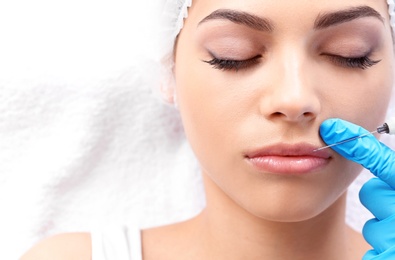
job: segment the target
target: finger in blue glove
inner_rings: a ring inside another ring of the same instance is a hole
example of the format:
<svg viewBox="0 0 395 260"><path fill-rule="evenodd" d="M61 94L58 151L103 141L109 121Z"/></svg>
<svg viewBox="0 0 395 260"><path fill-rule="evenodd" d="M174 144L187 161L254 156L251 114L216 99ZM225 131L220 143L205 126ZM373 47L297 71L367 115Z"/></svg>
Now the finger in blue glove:
<svg viewBox="0 0 395 260"><path fill-rule="evenodd" d="M395 152L388 147L377 140L374 135L369 135L344 143L334 146L331 148L346 158L362 165L393 188L395 188ZM340 119L328 119L321 124L320 129L320 134L325 143L329 145L350 138L368 133L370 132L359 126Z"/></svg>
<svg viewBox="0 0 395 260"><path fill-rule="evenodd" d="M372 178L367 182L363 185L360 191L359 196L361 202L378 220L382 220L387 218L395 214L395 190L391 188L388 184L378 178Z"/></svg>
<svg viewBox="0 0 395 260"><path fill-rule="evenodd" d="M365 223L363 230L363 235L366 240L374 249L378 254L385 252L392 247L395 246L395 215L394 215L380 221L377 219L372 219Z"/></svg>
<svg viewBox="0 0 395 260"><path fill-rule="evenodd" d="M374 250L370 250L366 253L362 259L363 260L389 260L394 259L395 251L395 246L393 246L386 251L380 254L379 254Z"/></svg>

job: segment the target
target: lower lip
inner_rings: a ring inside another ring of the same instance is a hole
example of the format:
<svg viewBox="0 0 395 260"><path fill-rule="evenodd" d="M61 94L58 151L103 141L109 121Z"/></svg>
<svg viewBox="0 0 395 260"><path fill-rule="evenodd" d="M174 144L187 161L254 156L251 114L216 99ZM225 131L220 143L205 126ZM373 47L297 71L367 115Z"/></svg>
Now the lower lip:
<svg viewBox="0 0 395 260"><path fill-rule="evenodd" d="M280 174L289 175L298 175L312 173L322 168L328 164L329 159L317 157L307 156L263 156L261 157L247 158L250 163L256 168L260 171L268 173Z"/></svg>

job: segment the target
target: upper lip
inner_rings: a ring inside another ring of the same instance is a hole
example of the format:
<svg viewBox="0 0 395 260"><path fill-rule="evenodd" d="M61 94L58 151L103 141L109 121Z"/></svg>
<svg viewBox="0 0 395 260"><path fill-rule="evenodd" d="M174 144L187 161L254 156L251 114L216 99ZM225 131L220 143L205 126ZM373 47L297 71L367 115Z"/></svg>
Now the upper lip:
<svg viewBox="0 0 395 260"><path fill-rule="evenodd" d="M251 150L246 152L245 155L248 158L254 158L268 156L294 157L299 157L304 156L321 158L325 159L329 159L331 156L329 149L317 151L313 151L320 147L307 143L288 144L284 143L277 143L279 144L274 144Z"/></svg>

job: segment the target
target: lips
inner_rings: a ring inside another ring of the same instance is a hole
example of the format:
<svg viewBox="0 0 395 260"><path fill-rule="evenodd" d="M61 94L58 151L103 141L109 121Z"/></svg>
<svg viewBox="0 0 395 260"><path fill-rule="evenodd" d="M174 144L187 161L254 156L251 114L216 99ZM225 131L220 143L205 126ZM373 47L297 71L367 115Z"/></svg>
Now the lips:
<svg viewBox="0 0 395 260"><path fill-rule="evenodd" d="M279 174L285 174L296 175L317 172L328 164L331 158L330 153L326 150L318 151L314 152L318 147L305 143L301 143L297 144L278 144L265 147L250 151L245 154L246 160L255 168L261 172Z"/></svg>

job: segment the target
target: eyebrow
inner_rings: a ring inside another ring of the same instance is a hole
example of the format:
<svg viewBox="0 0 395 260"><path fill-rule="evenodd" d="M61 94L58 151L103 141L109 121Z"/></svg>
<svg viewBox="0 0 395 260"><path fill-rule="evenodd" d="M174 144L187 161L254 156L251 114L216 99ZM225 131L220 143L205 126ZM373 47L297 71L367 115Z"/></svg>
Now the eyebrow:
<svg viewBox="0 0 395 260"><path fill-rule="evenodd" d="M274 29L274 23L266 18L262 17L246 12L229 9L218 9L210 14L200 21L198 25L200 25L206 22L213 20L228 20L234 23L244 25L253 29L261 31L272 32ZM322 29L361 18L368 17L373 17L379 19L382 23L386 20L381 16L379 12L372 8L368 6L358 6L343 10L325 13L318 15L314 23L314 29Z"/></svg>
<svg viewBox="0 0 395 260"><path fill-rule="evenodd" d="M368 6L360 6L358 7L353 7L349 9L328 13L325 13L318 16L314 24L314 29L322 29L342 23L348 22L357 19L367 17L374 17L378 19L384 23L385 18L381 16L379 12L372 8Z"/></svg>
<svg viewBox="0 0 395 260"><path fill-rule="evenodd" d="M209 15L199 22L199 25L208 21L213 20L228 20L234 23L244 25L253 29L261 31L265 31L269 32L273 31L274 27L273 23L269 20L265 18L260 17L250 13L235 10L227 9L218 9Z"/></svg>

